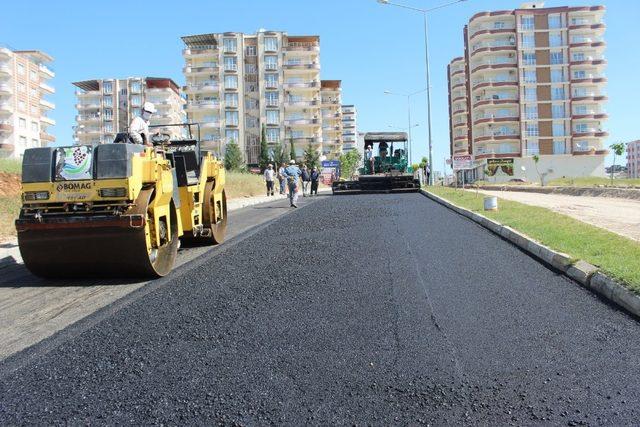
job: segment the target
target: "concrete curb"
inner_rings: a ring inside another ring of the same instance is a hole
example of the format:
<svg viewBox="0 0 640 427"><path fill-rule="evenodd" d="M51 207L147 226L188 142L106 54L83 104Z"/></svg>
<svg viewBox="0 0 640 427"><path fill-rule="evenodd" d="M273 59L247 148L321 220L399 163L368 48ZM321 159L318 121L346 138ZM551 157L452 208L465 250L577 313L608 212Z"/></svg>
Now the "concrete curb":
<svg viewBox="0 0 640 427"><path fill-rule="evenodd" d="M569 255L555 251L519 232L482 215L458 206L442 198L421 189L420 193L434 201L470 219L515 245L528 254L582 285L588 289L636 316L640 318L640 296L634 293L607 275L599 271L597 267L582 260L573 260Z"/></svg>
<svg viewBox="0 0 640 427"><path fill-rule="evenodd" d="M573 196L604 197L623 198L627 199L640 200L640 188L590 187L558 187L554 186L548 187L544 187L497 185L479 185L478 188L482 190L497 191L524 192L546 194L560 194ZM472 186L468 188L476 188Z"/></svg>

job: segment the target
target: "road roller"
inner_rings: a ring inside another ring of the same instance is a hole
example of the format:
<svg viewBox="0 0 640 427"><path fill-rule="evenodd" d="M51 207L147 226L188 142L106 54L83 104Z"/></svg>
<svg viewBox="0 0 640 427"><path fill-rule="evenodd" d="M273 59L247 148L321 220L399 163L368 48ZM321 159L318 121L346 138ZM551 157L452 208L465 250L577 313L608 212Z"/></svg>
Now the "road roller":
<svg viewBox="0 0 640 427"><path fill-rule="evenodd" d="M92 146L47 147L26 149L23 157L22 180L22 206L16 225L19 248L26 267L36 275L47 278L92 277L161 277L172 271L180 244L212 245L224 242L227 220L224 165L214 154L200 149L198 124L162 125L163 133L158 131L152 136L153 146L134 145L126 133L118 134L114 142ZM166 132L170 126L182 126L182 132ZM197 138L193 138L193 131L197 130Z"/></svg>

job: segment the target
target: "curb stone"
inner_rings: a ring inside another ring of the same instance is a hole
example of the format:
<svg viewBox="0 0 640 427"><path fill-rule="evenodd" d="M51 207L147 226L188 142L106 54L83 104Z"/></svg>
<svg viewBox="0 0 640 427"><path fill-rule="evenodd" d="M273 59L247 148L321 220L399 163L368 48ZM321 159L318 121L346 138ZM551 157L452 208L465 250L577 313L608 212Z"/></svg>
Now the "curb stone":
<svg viewBox="0 0 640 427"><path fill-rule="evenodd" d="M582 260L574 261L569 255L555 251L519 232L482 215L460 207L438 196L421 189L421 194L446 207L468 218L494 233L511 242L527 253L547 264L585 287L626 310L636 316L640 317L640 296L634 293L613 279L598 270L598 268Z"/></svg>

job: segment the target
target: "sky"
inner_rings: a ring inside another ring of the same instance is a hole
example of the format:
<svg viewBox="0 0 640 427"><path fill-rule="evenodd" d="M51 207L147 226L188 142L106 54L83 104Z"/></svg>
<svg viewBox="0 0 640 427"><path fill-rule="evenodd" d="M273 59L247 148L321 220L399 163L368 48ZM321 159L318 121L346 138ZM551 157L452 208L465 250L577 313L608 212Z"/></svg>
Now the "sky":
<svg viewBox="0 0 640 427"><path fill-rule="evenodd" d="M52 83L57 92L48 98L57 105L50 115L58 123L51 130L59 145L71 145L76 103L72 82L96 78L121 78L133 76L170 77L180 84L184 83L181 35L230 31L253 33L260 29L287 31L291 35L320 35L321 79L341 79L343 103L357 105L359 131L390 130L389 126L407 127L407 98L383 94L385 90L408 93L426 88L422 15L405 9L382 5L373 0L280 0L122 1L4 0L0 43L15 49L35 49L44 51L55 58L51 66L57 74ZM640 119L640 77L640 55L637 51L640 41L640 0L602 0L596 3L569 0L545 1L545 7L604 4L607 8L605 19L607 29L605 34L609 101L606 109L610 117L605 127L611 134L606 144L640 139L635 121ZM449 156L448 108L446 66L453 57L462 55L463 47L462 31L471 16L477 12L517 8L522 2L506 0L467 0L431 13L429 25L432 99L432 128L434 170L442 170L445 157ZM412 124L419 124L413 130L413 158L417 159L428 154L426 97L422 94L412 97L411 104ZM448 2L441 0L394 0L397 2L421 8L428 8Z"/></svg>

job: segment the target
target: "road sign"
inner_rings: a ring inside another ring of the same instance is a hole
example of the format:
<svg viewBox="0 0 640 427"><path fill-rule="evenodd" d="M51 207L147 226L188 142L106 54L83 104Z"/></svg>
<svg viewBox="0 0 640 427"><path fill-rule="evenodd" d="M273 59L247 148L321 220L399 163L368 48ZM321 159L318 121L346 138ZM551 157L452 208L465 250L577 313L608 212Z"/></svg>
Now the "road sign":
<svg viewBox="0 0 640 427"><path fill-rule="evenodd" d="M454 155L453 158L453 169L456 170L473 169L473 163L472 156L470 155Z"/></svg>

